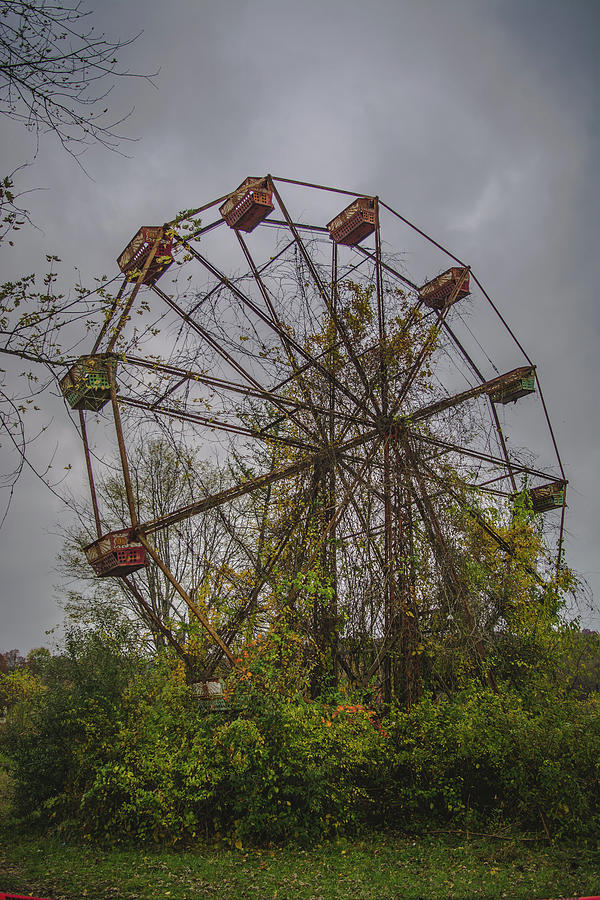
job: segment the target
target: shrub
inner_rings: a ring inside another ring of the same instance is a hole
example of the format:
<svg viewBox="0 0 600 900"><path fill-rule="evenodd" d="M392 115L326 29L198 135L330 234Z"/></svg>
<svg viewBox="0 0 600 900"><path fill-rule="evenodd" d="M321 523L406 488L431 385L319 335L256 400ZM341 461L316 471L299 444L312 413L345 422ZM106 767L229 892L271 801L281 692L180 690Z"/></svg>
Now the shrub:
<svg viewBox="0 0 600 900"><path fill-rule="evenodd" d="M475 818L504 817L530 829L548 828L556 835L593 835L600 824L600 699L594 695L584 702L571 698L557 698L529 710L517 695L509 693L500 695L474 688L463 692L450 700L436 701L427 696L408 713L395 709L386 725L392 736L392 773L386 794L391 814L398 822L409 817Z"/></svg>
<svg viewBox="0 0 600 900"><path fill-rule="evenodd" d="M131 840L174 844L216 837L237 845L292 841L303 845L339 832L394 824L409 828L439 820L461 824L500 818L533 830L547 829L555 836L595 837L600 827L600 700L597 694L577 697L547 688L524 695L505 689L499 695L475 686L444 700L425 696L408 711L393 707L381 725L371 711L346 699L308 701L303 697L301 677L295 679L296 694L286 696L280 679L272 680L273 668L281 657L292 674L301 648L284 657L276 639L260 642L241 660L226 709L212 711L196 700L176 669L163 662L148 663L96 634L73 636L67 653L43 664L44 690L36 689L13 705L22 711L7 722L2 741L15 780L15 807L31 821L74 824L84 836L107 843Z"/></svg>

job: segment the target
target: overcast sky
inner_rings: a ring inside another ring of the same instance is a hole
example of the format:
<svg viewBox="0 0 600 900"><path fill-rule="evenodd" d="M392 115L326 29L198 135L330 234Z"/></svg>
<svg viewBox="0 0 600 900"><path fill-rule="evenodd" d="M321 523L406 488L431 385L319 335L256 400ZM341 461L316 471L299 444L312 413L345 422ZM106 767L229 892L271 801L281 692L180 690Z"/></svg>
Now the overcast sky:
<svg viewBox="0 0 600 900"><path fill-rule="evenodd" d="M169 220L179 209L198 206L231 190L248 174L271 173L378 195L472 265L536 362L569 479L567 559L600 598L598 416L600 305L598 301L598 112L600 5L596 0L339 0L218 0L127 0L96 0L95 25L112 36L126 37L144 31L123 56L123 67L142 73L155 73L154 86L141 79L119 80L110 99L116 115L136 107L124 130L138 140L122 145L127 157L96 148L85 154L86 176L50 136L42 140L36 159L34 138L19 124L2 121L2 175L25 160L35 162L25 174L25 186L45 188L27 196L38 231L24 233L9 259L3 247L3 272L31 271L47 251L60 255L67 273L80 268L84 280L99 272L115 275L115 258L140 224ZM59 502L25 474L0 537L2 568L0 603L0 650L18 647L24 652L47 641L45 630L60 622L54 566L61 544L55 524L66 515ZM57 466L80 451L58 405L47 434L47 448L57 449Z"/></svg>

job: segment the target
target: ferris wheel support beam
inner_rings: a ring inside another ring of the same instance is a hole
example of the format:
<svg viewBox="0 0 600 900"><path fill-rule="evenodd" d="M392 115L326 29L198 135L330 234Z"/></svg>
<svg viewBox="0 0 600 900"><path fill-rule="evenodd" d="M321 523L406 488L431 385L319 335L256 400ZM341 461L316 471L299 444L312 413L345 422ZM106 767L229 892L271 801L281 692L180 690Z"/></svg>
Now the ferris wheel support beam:
<svg viewBox="0 0 600 900"><path fill-rule="evenodd" d="M144 616L162 633L165 638L171 645L177 654L184 662L188 662L188 656L182 646L174 637L171 631L161 620L136 587L127 576L122 576L121 581L138 604Z"/></svg>
<svg viewBox="0 0 600 900"><path fill-rule="evenodd" d="M97 338L91 351L92 355L96 354L101 343L108 329L128 282L127 278L124 278L117 294L114 299L110 309L106 315L105 319Z"/></svg>
<svg viewBox="0 0 600 900"><path fill-rule="evenodd" d="M324 543L341 519L351 501L353 493L370 462L378 448L380 441L375 440L367 455L360 471L356 476L352 484L345 490L341 500L329 518L325 527L319 537L315 548L299 574L300 578L288 596L288 603L293 603L298 595L306 577L316 560Z"/></svg>
<svg viewBox="0 0 600 900"><path fill-rule="evenodd" d="M406 582L401 595L404 601L403 608L394 610L395 618L385 628L382 644L373 661L363 676L362 686L365 687L378 669L384 664L384 678L386 669L391 670L392 666L391 653L402 639L406 640L408 632L414 632L418 625L418 611L414 602L410 600L409 589L413 575L407 577L403 574L402 579ZM411 507L415 502L414 498L410 500L410 491L407 491L408 499L404 505L408 522L408 535L410 563L412 569L413 547L413 527ZM406 658L403 660L405 675L405 687L407 702L411 699L414 680L412 676L410 659ZM399 459L398 444L394 443L394 452L397 460L401 465L404 475L404 481L407 477L406 462ZM408 620L412 618L412 629ZM385 523L380 530L385 531ZM397 554L394 563L399 561ZM381 567L385 567L382 560ZM377 544L373 543L374 549ZM405 656L407 650L405 645Z"/></svg>
<svg viewBox="0 0 600 900"><path fill-rule="evenodd" d="M192 613L193 613L212 639L227 657L232 665L235 666L235 658L227 646L198 607L192 600L163 561L155 549L148 541L144 533L138 532L138 538L154 561L163 573L172 586L182 598Z"/></svg>
<svg viewBox="0 0 600 900"><path fill-rule="evenodd" d="M383 481L384 503L384 573L385 627L387 633L395 631L398 621L397 608L397 587L394 569L395 553L394 530L392 520L392 486L389 435L383 441ZM381 242L379 216L379 200L377 196L374 200L375 224L375 271L379 348L379 362L380 396L382 414L385 420L389 412L389 397L388 368L386 360L387 348L387 341L381 258ZM385 658L383 682L384 696L387 701L391 700L393 692L394 673L391 658L388 653Z"/></svg>
<svg viewBox="0 0 600 900"><path fill-rule="evenodd" d="M458 602L461 607L464 620L469 631L469 636L472 641L479 663L483 669L487 655L464 587L455 566L434 507L429 497L424 480L419 470L409 439L405 436L403 442L403 451L411 464L412 474L407 478L424 524L430 535L433 545L437 547L444 561L444 566ZM493 674L488 670L485 675L492 690L497 693L498 689ZM418 492L411 483L413 474L418 487Z"/></svg>
<svg viewBox="0 0 600 900"><path fill-rule="evenodd" d="M86 463L86 467L95 522L98 540L102 535L102 526L100 517L91 461L91 457L87 435L84 411L79 409L79 416L82 440L84 447L84 452Z"/></svg>
<svg viewBox="0 0 600 900"><path fill-rule="evenodd" d="M131 524L134 528L137 524L137 514L124 439L116 391L116 386L114 368L110 366L109 372L110 396L116 433L127 502L130 516Z"/></svg>

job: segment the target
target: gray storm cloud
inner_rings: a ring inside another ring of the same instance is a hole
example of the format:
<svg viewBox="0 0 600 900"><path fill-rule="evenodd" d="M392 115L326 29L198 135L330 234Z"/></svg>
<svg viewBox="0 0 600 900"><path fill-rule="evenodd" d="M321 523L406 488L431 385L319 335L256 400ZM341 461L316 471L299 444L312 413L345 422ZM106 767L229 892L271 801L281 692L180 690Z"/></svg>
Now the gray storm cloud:
<svg viewBox="0 0 600 900"><path fill-rule="evenodd" d="M114 259L140 224L168 219L176 212L222 195L249 174L266 172L378 194L473 266L537 363L570 482L567 559L599 593L598 532L598 330L598 114L597 110L599 7L595 2L536 0L482 3L477 0L359 3L354 0L306 0L301 4L275 0L159 3L155 0L103 1L94 14L98 28L123 37L144 31L123 57L124 68L156 75L153 86L143 79L120 80L110 99L116 114L135 108L124 128L138 140L122 144L123 156L92 148L85 156L86 176L50 136L43 137L34 164L23 174L28 186L44 188L27 196L38 230L24 233L13 252L2 249L5 277L41 267L44 252L60 255L67 283L78 268L84 281L99 273L115 274ZM21 481L0 540L2 547L0 648L29 648L45 641L44 629L60 620L52 586L58 579L53 563L61 548L54 523L65 515L59 502L27 472ZM57 466L74 463L72 490L78 490L81 471L77 438L58 402L48 409L45 450L56 448ZM2 123L4 172L35 156L34 142L24 128L8 121Z"/></svg>

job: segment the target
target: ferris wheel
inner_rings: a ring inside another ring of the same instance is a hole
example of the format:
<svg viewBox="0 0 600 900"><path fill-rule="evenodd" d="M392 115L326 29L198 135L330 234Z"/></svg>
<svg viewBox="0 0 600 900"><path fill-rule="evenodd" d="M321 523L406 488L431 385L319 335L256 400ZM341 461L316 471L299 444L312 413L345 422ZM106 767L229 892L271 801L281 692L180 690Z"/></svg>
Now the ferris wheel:
<svg viewBox="0 0 600 900"><path fill-rule="evenodd" d="M149 620L183 656L186 652L166 622L149 607L136 581L148 566L157 567L208 635L207 676L226 661L233 666L243 626L275 590L296 615L334 672L363 685L376 678L388 695L411 689L425 635L452 628L467 637L474 661L481 664L488 653L482 619L501 621L515 566L524 566L533 585L543 585L561 563L567 483L534 363L470 267L377 197L270 175L246 178L236 190L175 217L162 226L142 226L117 259L123 283L98 328L91 352L73 361L59 386L70 407L78 411L97 534L84 551L97 577L119 577ZM213 511L258 501L266 508L259 559L226 622L215 623L157 549L157 534ZM130 473L131 439L176 426L192 442L242 462L229 483L151 518L141 517ZM113 420L128 511L128 526L107 532L96 493L88 425L91 413ZM510 535L517 504L555 539L555 555L521 560ZM513 441L514 410L526 409L526 422L534 408L540 414L543 466Z"/></svg>

